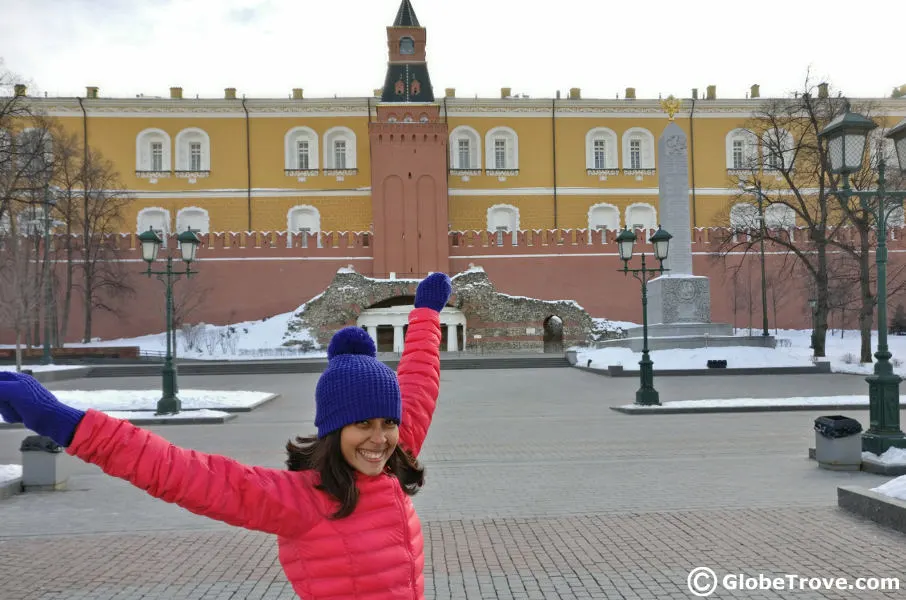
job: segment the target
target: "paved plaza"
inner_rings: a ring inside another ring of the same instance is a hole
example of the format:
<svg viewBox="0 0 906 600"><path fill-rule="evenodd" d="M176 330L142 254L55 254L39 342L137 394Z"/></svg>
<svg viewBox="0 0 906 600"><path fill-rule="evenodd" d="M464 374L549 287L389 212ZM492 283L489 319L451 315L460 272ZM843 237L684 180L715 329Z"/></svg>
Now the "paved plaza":
<svg viewBox="0 0 906 600"><path fill-rule="evenodd" d="M427 472L427 486L414 498L426 536L426 592L429 599L690 599L687 576L694 567L709 567L719 574L819 577L898 577L906 590L906 537L838 510L836 502L837 485L875 487L890 477L820 470L806 455L814 443L813 420L824 411L626 416L608 407L632 402L639 381L629 378L613 379L571 369L453 371L442 373L440 404L422 456ZM228 527L155 499L75 459L67 492L23 494L0 502L0 596L4 600L160 600L295 599L278 563L275 540L271 536ZM281 393L280 399L223 425L150 427L176 444L233 457L250 464L282 467L284 443L293 435L313 432L315 375L181 377L182 388L259 390ZM662 401L709 398L868 394L864 377L848 375L662 377L655 380ZM764 590L731 591L719 587L711 598L903 598L906 591ZM48 385L53 389L144 389L159 386L159 378L71 380ZM0 464L20 462L18 448L26 430L0 430ZM868 427L868 411L845 412Z"/></svg>

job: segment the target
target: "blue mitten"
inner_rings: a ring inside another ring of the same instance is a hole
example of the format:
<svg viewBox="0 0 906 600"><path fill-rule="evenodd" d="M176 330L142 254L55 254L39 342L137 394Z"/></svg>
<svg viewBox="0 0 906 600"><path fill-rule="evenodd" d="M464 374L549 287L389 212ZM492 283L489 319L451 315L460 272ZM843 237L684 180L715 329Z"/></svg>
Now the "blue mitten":
<svg viewBox="0 0 906 600"><path fill-rule="evenodd" d="M452 292L452 286L450 278L445 273L433 273L419 283L416 292L414 307L419 308L427 307L440 312L446 304Z"/></svg>
<svg viewBox="0 0 906 600"><path fill-rule="evenodd" d="M7 372L0 372L0 415L6 421L12 423L21 422L28 428L40 435L49 437L61 446L70 446L75 430L85 413L81 411L60 403L53 394L32 377L26 374Z"/></svg>

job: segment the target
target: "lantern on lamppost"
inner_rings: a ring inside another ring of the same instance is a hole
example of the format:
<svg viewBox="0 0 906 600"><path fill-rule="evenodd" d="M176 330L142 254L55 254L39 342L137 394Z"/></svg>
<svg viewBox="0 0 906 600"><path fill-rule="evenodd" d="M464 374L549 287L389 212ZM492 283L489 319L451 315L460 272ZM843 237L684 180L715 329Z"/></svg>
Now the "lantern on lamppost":
<svg viewBox="0 0 906 600"><path fill-rule="evenodd" d="M878 173L878 186L876 190L856 191L850 187L849 175L862 170L868 134L878 126L874 121L852 111L848 101L843 114L832 122L819 133L819 138L826 143L830 172L842 176L842 189L830 191L846 206L852 198L858 198L862 209L872 214L877 224L877 249L876 253L878 314L878 347L873 375L865 378L869 385L870 428L862 433L862 450L881 455L891 447L906 448L906 435L900 430L899 407L899 385L902 379L894 373L887 341L887 223L893 210L901 210L906 191L891 191L886 189L884 152L879 152ZM886 137L894 141L900 172L906 172L906 119L887 132Z"/></svg>
<svg viewBox="0 0 906 600"><path fill-rule="evenodd" d="M181 258L185 264L185 271L177 271L173 269L173 256L168 254L165 269L160 271L152 271L152 264L156 262L163 241L151 227L137 237L141 243L142 256L149 266L143 273L148 276L155 276L166 285L166 352L162 375L162 396L157 405L156 415L177 414L181 408L181 403L178 397L177 370L173 360L175 345L175 333L173 329L173 283L184 275L188 278L198 272L190 269L191 263L195 261L200 241L195 233L189 228L177 236Z"/></svg>
<svg viewBox="0 0 906 600"><path fill-rule="evenodd" d="M642 359L640 363L640 387L636 394L636 405L659 405L659 395L653 385L653 363L650 358L648 344L647 301L647 284L649 275L659 275L670 270L663 267L663 261L667 258L669 250L669 241L673 236L659 226L657 230L648 241L652 244L654 256L659 262L660 266L656 268L650 268L646 266L646 254L641 252L641 267L637 269L630 269L627 264L633 257L634 245L637 238L634 232L627 228L622 231L616 238L620 258L624 263L623 269L618 270L625 274L632 273L635 278L640 281L642 289L643 343Z"/></svg>

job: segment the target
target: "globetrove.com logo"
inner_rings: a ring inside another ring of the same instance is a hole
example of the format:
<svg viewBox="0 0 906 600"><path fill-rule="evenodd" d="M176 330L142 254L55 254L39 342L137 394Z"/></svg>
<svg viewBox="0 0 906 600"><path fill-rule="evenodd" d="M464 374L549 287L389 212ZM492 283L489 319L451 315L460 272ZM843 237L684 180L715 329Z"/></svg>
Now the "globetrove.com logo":
<svg viewBox="0 0 906 600"><path fill-rule="evenodd" d="M845 577L805 576L796 574L768 575L761 573L754 575L742 573L728 573L719 578L714 570L708 567L696 567L687 575L687 586L691 593L698 597L708 597L715 593L719 587L729 591L780 590L805 591L833 590L844 591L885 591L892 592L901 590L899 578L864 577L850 578Z"/></svg>

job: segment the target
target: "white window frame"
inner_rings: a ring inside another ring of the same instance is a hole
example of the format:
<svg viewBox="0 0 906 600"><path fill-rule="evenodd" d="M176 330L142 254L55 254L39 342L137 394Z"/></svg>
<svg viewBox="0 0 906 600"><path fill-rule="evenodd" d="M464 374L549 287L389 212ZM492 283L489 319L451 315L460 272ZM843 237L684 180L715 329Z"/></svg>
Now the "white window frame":
<svg viewBox="0 0 906 600"><path fill-rule="evenodd" d="M43 141L43 156L37 172L45 172L53 165L53 138L51 133L48 129L30 127L22 129L16 137L15 142L15 152L17 159L21 158L19 148L22 148L27 142L29 137L33 135L33 131L39 135L39 141ZM25 171L26 165L18 160L17 161L16 167ZM37 157L32 155L31 160Z"/></svg>
<svg viewBox="0 0 906 600"><path fill-rule="evenodd" d="M485 168L489 170L519 170L519 159L518 136L514 130L508 127L497 127L488 131L485 137L486 157L485 164ZM506 141L506 158L505 167L502 169L496 166L496 142L499 138Z"/></svg>
<svg viewBox="0 0 906 600"><path fill-rule="evenodd" d="M211 154L210 139L207 133L203 130L199 128L186 128L179 132L176 137L176 170L186 172L205 172L211 170ZM191 161L191 143L200 143L201 156L200 157L200 169L193 169Z"/></svg>
<svg viewBox="0 0 906 600"><path fill-rule="evenodd" d="M760 228L759 217L757 206L747 202L738 202L731 207L729 215L730 219L730 227L735 230L755 230Z"/></svg>
<svg viewBox="0 0 906 600"><path fill-rule="evenodd" d="M202 208L195 206L189 206L179 210L176 217L176 234L186 231L189 226L194 231L200 235L210 233L210 217L208 211Z"/></svg>
<svg viewBox="0 0 906 600"><path fill-rule="evenodd" d="M620 230L620 212L617 206L607 203L598 203L593 205L589 208L587 216L588 220L588 230L592 231L600 229ZM600 218L604 214L610 214L614 218Z"/></svg>
<svg viewBox="0 0 906 600"><path fill-rule="evenodd" d="M141 131L136 137L136 171L153 172L167 172L171 171L171 140L169 134L160 129L151 128ZM160 143L162 152L160 169L154 169L152 154L152 143Z"/></svg>
<svg viewBox="0 0 906 600"><path fill-rule="evenodd" d="M656 229L657 225L657 209L649 203L640 202L630 204L626 209L624 221L626 225L634 231L636 230L635 225L639 224L640 219L633 219L633 215L642 210L651 214L650 223L641 223L646 230Z"/></svg>
<svg viewBox="0 0 906 600"><path fill-rule="evenodd" d="M772 128L765 131L762 136L762 148L763 170L770 171L790 170L792 166L795 149L792 135L786 130L782 128ZM779 146L783 163L782 168L771 160L771 149Z"/></svg>
<svg viewBox="0 0 906 600"><path fill-rule="evenodd" d="M655 139L652 133L647 129L639 127L633 127L624 132L622 140L623 162L623 170L656 170L655 143ZM631 153L630 155L631 141L639 141L640 157L640 166L635 168L631 166Z"/></svg>
<svg viewBox="0 0 906 600"><path fill-rule="evenodd" d="M481 163L482 141L481 137L477 131L471 127L463 125L455 128L450 134L450 147L452 151L450 159L451 169L456 170L481 170ZM469 142L469 162L468 166L464 165L460 162L458 153L459 141L464 139Z"/></svg>
<svg viewBox="0 0 906 600"><path fill-rule="evenodd" d="M321 240L319 234L321 230L321 218L320 213L316 207L309 205L297 205L290 208L287 213L287 247L292 247L293 234L306 231L311 235L316 235L317 247L321 247ZM302 247L309 247L309 241L307 236L303 236L301 241ZM301 220L301 225L295 226Z"/></svg>
<svg viewBox="0 0 906 600"><path fill-rule="evenodd" d="M304 170L317 171L319 168L319 142L317 133L313 129L303 126L290 129L284 136L284 146L285 162L284 169L288 171L299 170ZM309 145L309 165L307 169L303 169L299 164L298 157L298 142L307 141Z"/></svg>
<svg viewBox="0 0 906 600"><path fill-rule="evenodd" d="M149 226L154 226L155 222L161 226L154 229L161 238L163 242L162 247L166 248L168 238L171 232L171 221L170 212L166 209L159 207L146 207L139 211L136 218L136 232L140 234L148 230Z"/></svg>
<svg viewBox="0 0 906 600"><path fill-rule="evenodd" d="M729 170L748 170L757 169L758 165L758 137L752 131L742 128L738 128L729 132L725 138L726 150L726 168ZM736 166L734 160L734 141L741 141L743 144L743 166Z"/></svg>
<svg viewBox="0 0 906 600"><path fill-rule="evenodd" d="M898 161L895 142L891 139L885 137L889 130L889 128L878 127L870 132L866 142L868 146L870 165L872 169L877 170L879 163L879 141L882 146L887 169L897 169Z"/></svg>
<svg viewBox="0 0 906 600"><path fill-rule="evenodd" d="M615 170L619 168L619 150L618 137L614 131L605 127L600 127L589 130L586 134L585 142L586 152L586 169L591 170ZM596 163L595 158L595 141L604 141L605 145L605 162L603 167L599 167Z"/></svg>
<svg viewBox="0 0 906 600"><path fill-rule="evenodd" d="M356 137L354 132L350 128L338 126L330 129L324 135L324 147L323 151L324 169L333 170L357 170L357 158ZM335 145L336 141L345 141L346 145L346 164L342 167L336 166L335 153Z"/></svg>
<svg viewBox="0 0 906 600"><path fill-rule="evenodd" d="M519 209L515 206L508 204L497 204L488 208L487 213L487 230L492 233L496 234L500 226L507 226L507 231L515 237L520 228L520 218Z"/></svg>
<svg viewBox="0 0 906 600"><path fill-rule="evenodd" d="M765 207L764 211L765 227L769 229L788 229L796 226L796 214L794 209L785 204L779 203L775 203Z"/></svg>

